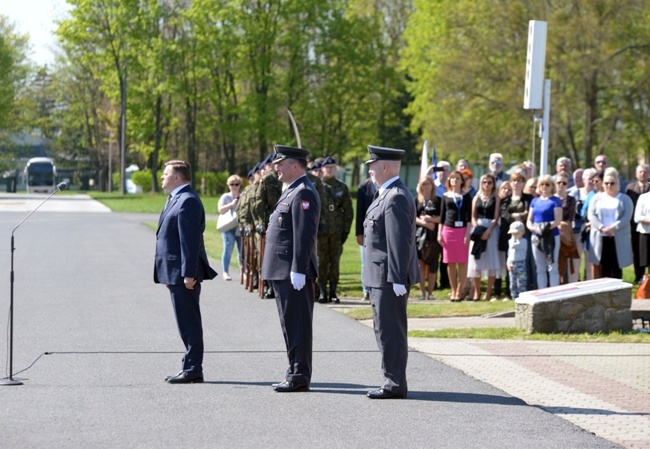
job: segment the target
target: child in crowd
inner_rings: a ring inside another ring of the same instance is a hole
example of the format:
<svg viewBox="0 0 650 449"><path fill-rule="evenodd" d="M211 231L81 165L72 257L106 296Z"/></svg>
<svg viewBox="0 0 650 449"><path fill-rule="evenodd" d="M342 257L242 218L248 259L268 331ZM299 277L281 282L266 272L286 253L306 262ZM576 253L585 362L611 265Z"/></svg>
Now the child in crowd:
<svg viewBox="0 0 650 449"><path fill-rule="evenodd" d="M510 292L513 300L518 298L519 294L525 292L527 288L526 258L528 241L524 239L525 227L521 221L516 221L511 224L508 233L512 235L509 241L509 246L507 258L507 268L510 273Z"/></svg>

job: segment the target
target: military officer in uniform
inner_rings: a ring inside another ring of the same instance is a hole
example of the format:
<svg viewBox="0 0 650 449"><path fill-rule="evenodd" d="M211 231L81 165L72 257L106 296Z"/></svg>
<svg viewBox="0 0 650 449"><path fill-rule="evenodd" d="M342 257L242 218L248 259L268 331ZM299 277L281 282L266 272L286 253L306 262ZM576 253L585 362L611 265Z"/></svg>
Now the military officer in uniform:
<svg viewBox="0 0 650 449"><path fill-rule="evenodd" d="M320 210L320 200L313 185L306 176L306 167L309 151L299 148L276 145L274 161L279 180L286 186L271 216L266 236L265 255L262 265L262 278L270 283L274 291L289 361L289 366L284 381L272 385L277 392L305 391L309 389L312 371L312 326L314 295L314 282L318 275L316 252L316 241Z"/></svg>
<svg viewBox="0 0 650 449"><path fill-rule="evenodd" d="M319 282L320 295L318 299L319 303L333 302L340 303L336 291L339 279L339 273L340 259L344 244L349 234L353 218L353 210L351 197L347 185L335 177L337 167L336 162L332 157L328 156L324 159L322 169L323 173L324 195L321 199L324 203L324 213L321 217L318 239ZM329 295L327 288L329 283Z"/></svg>
<svg viewBox="0 0 650 449"><path fill-rule="evenodd" d="M256 246L259 250L262 239L265 235L271 214L282 192L281 184L272 164L273 154L270 154L263 162L263 175L256 188L253 201L251 206L251 210L255 224L255 238ZM266 299L273 298L273 290L265 286L264 297ZM259 264L263 262L260 259Z"/></svg>
<svg viewBox="0 0 650 449"><path fill-rule="evenodd" d="M380 388L367 392L370 399L405 398L408 391L406 377L406 370L408 350L407 343L407 301L411 286L420 282L420 276L415 245L415 225L416 213L414 200L410 192L400 179L399 174L403 150L367 146L371 158L365 163L369 165L369 172L379 190L367 210L364 223L364 256L363 279L369 289L376 339L381 353L384 382Z"/></svg>

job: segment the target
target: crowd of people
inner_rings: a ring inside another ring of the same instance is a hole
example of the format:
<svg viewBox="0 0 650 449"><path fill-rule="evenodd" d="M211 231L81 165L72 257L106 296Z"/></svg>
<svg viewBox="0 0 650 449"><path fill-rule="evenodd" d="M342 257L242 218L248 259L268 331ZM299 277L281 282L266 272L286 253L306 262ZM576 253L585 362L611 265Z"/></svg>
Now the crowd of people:
<svg viewBox="0 0 650 449"><path fill-rule="evenodd" d="M634 264L634 281L640 284L646 267L650 267L650 166L641 163L636 167L635 178L622 189L620 176L616 168L609 166L607 156L600 154L595 158L594 167L573 169L570 158L562 157L557 160L554 174L537 176L535 164L526 162L514 167L510 176L505 173L502 154L492 153L489 159L489 171L475 183L471 165L466 159L459 160L453 171L449 162L442 161L431 167L418 183L416 203L416 239L422 280L419 299L434 299L433 291L439 278L441 288L450 288L451 301L515 299L524 291L603 277L622 278L622 269ZM482 293L481 279L487 279L486 290Z"/></svg>
<svg viewBox="0 0 650 449"><path fill-rule="evenodd" d="M430 167L418 184L416 200L416 242L420 269L419 300L433 300L436 288L449 288L451 301L516 299L520 293L530 290L602 277L622 278L622 269L633 264L635 282L641 282L646 267L650 266L650 169L646 163L636 166L635 179L621 189L621 176L602 153L595 158L593 167L573 169L571 159L564 157L557 159L554 175L537 176L535 163L525 161L506 174L502 154L494 153L489 156L489 172L475 180L468 159L460 159L454 168L447 160ZM219 199L219 214L229 211L237 214L239 227L222 233L224 244L222 259L224 279L230 280L229 268L234 247L238 249L242 281L250 291L260 288L260 297L273 298L273 290L260 281L258 273L262 263L265 234L269 219L283 190L269 157L255 166L248 174L249 185L242 189L242 179L236 175L229 177L227 183L229 191ZM335 176L338 167L334 159L330 156L309 162L307 175L321 198L317 246L319 273L316 298L320 303L339 302L338 292L340 257L354 218L351 197L347 186ZM378 188L369 177L357 189L356 235L361 255L361 271L363 271L363 220ZM363 299L369 300L368 289L362 279ZM487 281L484 291L481 280Z"/></svg>
<svg viewBox="0 0 650 449"><path fill-rule="evenodd" d="M238 226L230 231L222 232L223 243L222 264L223 278L229 282L232 278L229 272L234 246L238 248L241 281L249 291L258 290L262 298L269 299L275 296L273 289L260 278L259 273L263 263L266 234L270 218L282 193L282 186L273 163L272 153L267 158L253 167L248 174L248 185L240 192L242 181L238 175L231 175L227 181L228 192L222 195L218 204L219 214L230 211L237 215ZM317 242L318 265L319 270L317 299L319 303L340 303L338 292L340 258L354 218L351 196L347 185L335 177L338 166L334 158L328 156L323 158L318 158L308 164L307 176L314 186L320 199L320 213Z"/></svg>

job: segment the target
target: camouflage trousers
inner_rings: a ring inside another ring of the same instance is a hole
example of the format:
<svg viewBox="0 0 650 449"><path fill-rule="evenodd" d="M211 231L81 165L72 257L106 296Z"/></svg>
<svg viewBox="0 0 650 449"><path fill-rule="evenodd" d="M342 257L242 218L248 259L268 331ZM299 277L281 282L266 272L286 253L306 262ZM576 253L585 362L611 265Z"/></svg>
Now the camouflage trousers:
<svg viewBox="0 0 650 449"><path fill-rule="evenodd" d="M340 259L342 251L341 233L332 234L326 233L318 235L317 247L318 265L319 275L318 280L319 284L325 284L327 283L338 284L339 278L339 271Z"/></svg>

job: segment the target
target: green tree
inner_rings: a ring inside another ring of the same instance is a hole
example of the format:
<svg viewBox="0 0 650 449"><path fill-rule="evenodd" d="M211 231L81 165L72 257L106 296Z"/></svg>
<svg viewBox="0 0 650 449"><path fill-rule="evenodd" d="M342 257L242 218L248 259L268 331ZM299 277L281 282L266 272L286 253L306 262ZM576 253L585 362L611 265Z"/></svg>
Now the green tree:
<svg viewBox="0 0 650 449"><path fill-rule="evenodd" d="M641 129L647 120L647 109L640 114L639 106L647 103L646 89L642 87L646 75L638 71L638 64L646 65L648 56L648 3L641 0L568 0L546 3L524 0L517 1L493 0L484 2L439 0L434 2L419 0L405 32L407 43L401 67L413 79L408 88L413 98L408 110L414 117L412 128L422 128L424 137L439 147L444 157L453 153L481 160L491 151L498 150L507 154L513 161L525 158L530 153L532 120L531 113L522 109L528 22L530 18L548 21L546 60L546 76L552 80L550 159L565 155L572 158L575 165L590 165L596 153L609 152L612 159L638 149L641 143L647 151L647 142L628 132ZM626 163L624 155L618 164Z"/></svg>
<svg viewBox="0 0 650 449"><path fill-rule="evenodd" d="M17 32L8 18L0 14L0 133L13 130L20 124L19 118L21 114L20 107L20 95L27 82L30 72L30 68L27 61L28 37Z"/></svg>

